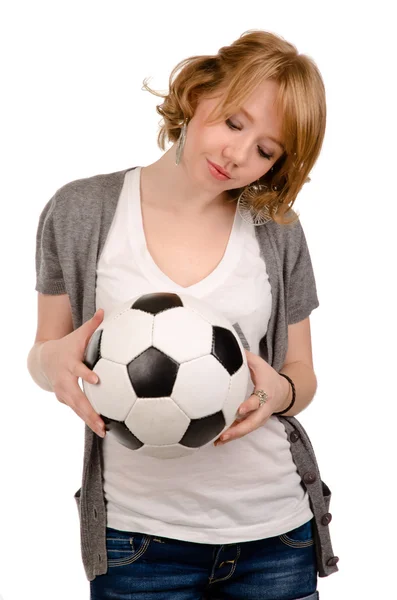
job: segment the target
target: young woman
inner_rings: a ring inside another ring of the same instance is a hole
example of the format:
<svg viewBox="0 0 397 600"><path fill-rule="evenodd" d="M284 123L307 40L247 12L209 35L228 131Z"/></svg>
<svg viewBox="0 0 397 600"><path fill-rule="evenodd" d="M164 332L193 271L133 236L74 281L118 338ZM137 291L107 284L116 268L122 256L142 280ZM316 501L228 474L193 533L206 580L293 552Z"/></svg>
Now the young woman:
<svg viewBox="0 0 397 600"><path fill-rule="evenodd" d="M213 56L194 56L183 61L171 72L169 92L157 108L164 120L157 141L163 151L167 140L174 144L153 164L70 182L58 190L43 209L38 226L36 259L39 312L37 335L27 363L35 381L73 409L86 422L83 481L75 496L80 515L82 556L93 599L118 598L190 600L201 598L255 600L318 599L317 580L338 570L328 531L330 491L321 478L310 441L296 417L313 399L317 385L313 365L309 317L319 304L310 256L300 221L292 206L319 155L325 131L326 111L324 86L316 64L288 42L270 33L251 30ZM242 404L235 422L216 442L190 456L164 460L138 455L105 434L104 424L79 388L78 377L94 383L94 374L82 363L87 342L108 311L131 297L156 291L188 293L210 303L232 321L246 349L254 391Z"/></svg>

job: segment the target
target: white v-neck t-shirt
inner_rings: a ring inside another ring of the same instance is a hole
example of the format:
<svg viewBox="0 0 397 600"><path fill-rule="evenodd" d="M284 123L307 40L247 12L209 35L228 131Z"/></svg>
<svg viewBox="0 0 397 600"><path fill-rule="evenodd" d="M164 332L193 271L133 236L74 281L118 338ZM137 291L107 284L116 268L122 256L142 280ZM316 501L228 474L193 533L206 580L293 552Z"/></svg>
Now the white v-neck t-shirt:
<svg viewBox="0 0 397 600"><path fill-rule="evenodd" d="M285 427L273 415L262 427L223 446L208 445L189 456L169 459L161 459L140 455L120 444L109 432L102 441L103 461L103 487L107 510L107 526L124 531L138 532L200 543L221 544L248 541L279 535L303 524L313 517L307 492L303 488L292 457ZM252 352L259 355L259 341L266 333L271 312L272 294L265 263L261 256L253 225L244 221L236 210L232 229L224 255L214 270L200 282L187 287L179 286L160 270L148 252L143 225L140 192L140 166L127 172L116 210L97 268L96 308L102 307L106 314L125 301L142 294L161 292L185 293L200 298L226 317L233 324L238 324ZM251 381L245 397L252 393L253 386Z"/></svg>

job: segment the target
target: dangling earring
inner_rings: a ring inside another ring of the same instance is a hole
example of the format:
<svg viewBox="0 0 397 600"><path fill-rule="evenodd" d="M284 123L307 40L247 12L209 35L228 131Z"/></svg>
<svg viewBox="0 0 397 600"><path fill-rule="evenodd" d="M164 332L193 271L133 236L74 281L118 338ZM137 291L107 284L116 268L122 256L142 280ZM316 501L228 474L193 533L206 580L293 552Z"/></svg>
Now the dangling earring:
<svg viewBox="0 0 397 600"><path fill-rule="evenodd" d="M187 128L188 118L186 118L182 127L180 135L178 139L176 151L176 155L175 164L179 165L185 143L186 137L186 132Z"/></svg>
<svg viewBox="0 0 397 600"><path fill-rule="evenodd" d="M268 206L265 206L258 211L253 209L252 202L258 194L263 191L268 190L268 186L259 183L259 179L253 184L247 186L239 196L237 204L237 209L243 220L255 226L262 225L272 219L270 210ZM269 171L273 174L273 166Z"/></svg>
<svg viewBox="0 0 397 600"><path fill-rule="evenodd" d="M260 184L258 179L256 183L246 187L240 195L237 204L237 209L243 220L255 226L257 226L267 223L271 218L269 209L266 205L258 211L255 211L252 206L252 200L261 192L268 189L267 186Z"/></svg>

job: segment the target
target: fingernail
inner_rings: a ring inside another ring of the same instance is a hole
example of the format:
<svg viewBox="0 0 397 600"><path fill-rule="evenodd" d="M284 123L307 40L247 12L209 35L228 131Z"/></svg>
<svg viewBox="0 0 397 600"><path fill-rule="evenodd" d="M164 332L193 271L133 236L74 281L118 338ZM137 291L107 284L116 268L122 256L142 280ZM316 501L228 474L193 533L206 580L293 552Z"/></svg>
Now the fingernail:
<svg viewBox="0 0 397 600"><path fill-rule="evenodd" d="M246 409L244 408L240 408L239 410L239 414L244 414L246 413Z"/></svg>

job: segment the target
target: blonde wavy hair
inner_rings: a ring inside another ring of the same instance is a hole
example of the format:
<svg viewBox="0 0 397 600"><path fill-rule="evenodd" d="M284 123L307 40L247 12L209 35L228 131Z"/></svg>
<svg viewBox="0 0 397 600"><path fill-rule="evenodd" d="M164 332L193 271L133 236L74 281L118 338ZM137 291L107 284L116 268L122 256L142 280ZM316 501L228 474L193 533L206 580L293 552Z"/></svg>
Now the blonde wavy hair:
<svg viewBox="0 0 397 600"><path fill-rule="evenodd" d="M300 216L291 210L297 196L306 181L310 181L309 174L319 156L325 132L326 120L326 103L324 83L318 68L311 58L298 52L295 46L276 35L262 30L248 30L229 46L221 47L216 55L193 56L180 61L172 71L169 78L169 93L163 94L152 90L144 79L142 88L165 100L155 108L163 120L157 139L158 146L164 151L167 141L172 143L178 140L184 120L192 118L198 103L202 98L222 93L220 102L211 113L207 124L216 123L227 119L238 110L259 84L265 80L273 80L279 84L277 104L282 116L282 133L285 152L275 163L272 172L268 171L258 182L267 187L250 202L254 211L259 211L265 207L269 210L272 220L281 225L293 224ZM230 200L234 202L245 188L227 190ZM291 217L287 220L286 213Z"/></svg>

